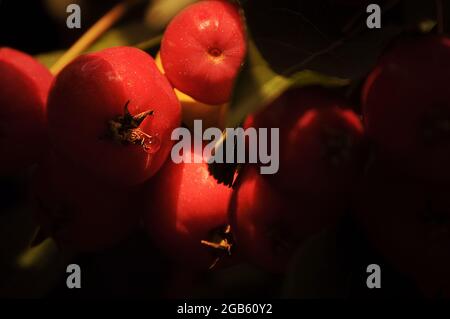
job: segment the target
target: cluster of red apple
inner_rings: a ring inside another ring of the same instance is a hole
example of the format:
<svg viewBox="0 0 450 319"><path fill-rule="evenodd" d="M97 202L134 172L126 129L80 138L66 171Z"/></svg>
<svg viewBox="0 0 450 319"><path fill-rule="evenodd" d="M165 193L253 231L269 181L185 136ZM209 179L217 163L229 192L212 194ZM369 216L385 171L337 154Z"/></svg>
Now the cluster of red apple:
<svg viewBox="0 0 450 319"><path fill-rule="evenodd" d="M176 17L167 29L161 44L161 53L156 62L148 53L132 47L117 47L79 56L54 77L46 68L29 55L9 48L0 48L0 70L3 82L0 89L1 119L1 174L13 174L37 163L32 180L32 190L37 219L44 234L52 236L61 248L79 251L95 251L113 245L143 223L153 236L155 228L162 233L159 242L173 243L176 256L190 256L196 263L208 268L212 262L195 260L196 250L208 255L215 244L209 233L211 224L226 226L226 204L232 189L217 183L209 174L206 164L175 164L168 158L172 146L171 133L183 123L190 125L191 119L199 117L219 126L218 117L231 95L234 81L246 56L246 38L244 24L238 6L225 1L210 0L197 3L187 8Z"/></svg>
<svg viewBox="0 0 450 319"><path fill-rule="evenodd" d="M442 36L430 35L401 39L388 48L366 80L362 94L362 120L349 102L335 92L319 88L298 88L289 90L262 111L247 118L245 127L280 128L280 171L272 176L261 176L256 165L247 165L238 173L233 189L220 184L210 174L206 163L173 163L168 157L172 145L171 132L183 122L189 127L195 117L220 127L220 116L230 98L234 81L246 55L246 38L244 24L238 8L228 1L208 0L191 5L174 18L166 29L157 63L146 53L132 47L118 47L78 57L55 77L31 57L12 49L0 48L0 71L2 83L0 87L0 147L2 151L0 173L17 171L36 161L39 165L32 181L38 218L44 231L55 238L59 245L80 251L93 251L112 245L142 224L161 250L185 266L200 269L226 265L243 258L272 271L284 271L294 250L308 238L337 223L344 214L352 211L374 245L393 264L416 280L421 287L431 292L441 287L450 260L449 204L450 160L450 103L446 87L450 81L450 40Z"/></svg>

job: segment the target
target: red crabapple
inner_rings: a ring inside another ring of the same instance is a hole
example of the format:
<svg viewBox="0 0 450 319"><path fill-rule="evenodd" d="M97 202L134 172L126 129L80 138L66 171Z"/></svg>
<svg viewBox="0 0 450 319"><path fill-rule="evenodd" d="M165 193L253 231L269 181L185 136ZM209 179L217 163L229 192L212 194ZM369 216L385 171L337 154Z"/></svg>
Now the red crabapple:
<svg viewBox="0 0 450 319"><path fill-rule="evenodd" d="M174 90L180 102L182 109L182 122L194 133L194 120L202 120L202 127L205 129L212 127L217 127L224 130L224 116L227 110L227 104L215 105L209 105L198 101L176 89ZM159 51L155 58L155 61L160 71L165 74L161 61L160 54Z"/></svg>
<svg viewBox="0 0 450 319"><path fill-rule="evenodd" d="M303 194L292 197L287 196L268 181L267 176L261 175L256 166L246 166L238 179L237 185L230 202L229 211L232 232L235 239L237 250L250 261L270 271L279 272L285 271L294 251L307 239L334 224L338 219L340 212L337 207L318 196L311 196L307 194Z"/></svg>
<svg viewBox="0 0 450 319"><path fill-rule="evenodd" d="M45 128L46 122L45 117L47 96L53 77L46 68L30 56L22 52L8 48L0 48L0 154L0 175L7 174L20 170L37 161L47 146Z"/></svg>
<svg viewBox="0 0 450 319"><path fill-rule="evenodd" d="M393 167L383 163L376 163L369 170L359 190L357 201L356 215L370 241L374 246L397 270L413 279L422 291L429 296L437 296L444 288L449 290L450 286L443 286L449 283L448 271L450 264L450 199L448 195L450 191L449 186L425 183L404 175Z"/></svg>
<svg viewBox="0 0 450 319"><path fill-rule="evenodd" d="M260 113L248 121L258 128L280 128L280 167L278 172L270 177L276 184L289 193L333 194L348 192L361 170L364 157L364 130L360 119L351 109L345 101L324 90L311 88L307 89L294 89L287 92Z"/></svg>
<svg viewBox="0 0 450 319"><path fill-rule="evenodd" d="M232 190L216 181L209 173L206 162L198 163L183 163L177 164L169 160L153 179L149 181L143 196L145 220L145 226L150 236L154 240L156 245L170 257L183 265L199 270L207 269L217 263L220 267L228 258L228 254L233 253L228 224L227 209ZM202 155L191 152L186 155L190 158L202 159Z"/></svg>
<svg viewBox="0 0 450 319"><path fill-rule="evenodd" d="M54 144L55 150L97 175L108 181L117 182L124 186L142 183L157 172L167 157L173 143L170 137L172 132L180 123L180 105L171 86L167 80L159 71L152 58L141 50L129 47L115 47L98 52L80 56L63 69L56 78L50 92L48 104L48 118L50 137Z"/></svg>
<svg viewBox="0 0 450 319"><path fill-rule="evenodd" d="M369 137L375 142L382 156L397 161L399 167L416 176L437 180L448 180L450 176L450 168L448 164L450 160L450 97L448 86L450 79L450 40L444 36L427 36L403 39L399 41L383 56L366 81L362 97L364 119Z"/></svg>
<svg viewBox="0 0 450 319"><path fill-rule="evenodd" d="M209 0L199 2L191 5L186 8L175 17L168 26L164 34L161 45L161 58L163 67L170 82L179 90L196 100L206 104L217 105L228 102L234 85L234 81L243 62L246 52L246 39L244 23L237 6L227 1Z"/></svg>

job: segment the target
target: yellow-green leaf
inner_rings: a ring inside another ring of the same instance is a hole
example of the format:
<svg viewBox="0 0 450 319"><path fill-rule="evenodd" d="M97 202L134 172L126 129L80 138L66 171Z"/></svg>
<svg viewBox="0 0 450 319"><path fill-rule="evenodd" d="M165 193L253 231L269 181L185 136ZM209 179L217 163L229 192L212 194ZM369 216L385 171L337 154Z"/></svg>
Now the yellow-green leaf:
<svg viewBox="0 0 450 319"><path fill-rule="evenodd" d="M161 40L161 35L157 34L157 35L142 23L137 22L133 22L129 24L113 28L107 32L101 37L90 47L84 53L98 51L107 48L117 46L136 46L142 49L150 49L155 46L158 46ZM65 50L58 50L37 55L36 58L42 63L48 67L51 67L63 54Z"/></svg>
<svg viewBox="0 0 450 319"><path fill-rule="evenodd" d="M272 70L264 59L252 41L250 41L248 55L244 66L240 74L237 79L226 120L226 127L236 127L244 120L247 115L255 112L265 107L291 87L302 87L314 85L320 85L326 87L339 87L348 85L350 80L325 75L309 70L304 70L294 74L289 77L277 74Z"/></svg>

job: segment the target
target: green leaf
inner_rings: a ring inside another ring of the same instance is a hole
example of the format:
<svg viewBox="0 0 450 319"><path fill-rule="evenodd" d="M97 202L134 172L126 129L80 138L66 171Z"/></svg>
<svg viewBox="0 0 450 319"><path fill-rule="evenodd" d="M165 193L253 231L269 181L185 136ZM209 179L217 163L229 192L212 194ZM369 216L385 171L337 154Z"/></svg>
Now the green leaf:
<svg viewBox="0 0 450 319"><path fill-rule="evenodd" d="M277 74L270 67L252 41L250 41L247 59L241 72L237 79L226 120L226 127L235 127L239 125L243 122L247 115L260 110L272 102L291 87L301 87L315 85L319 85L327 87L339 87L348 85L350 81L346 79L331 77L308 70L298 72L289 77Z"/></svg>
<svg viewBox="0 0 450 319"><path fill-rule="evenodd" d="M151 0L146 10L145 19L146 24L154 30L163 30L172 19L182 10L186 7L199 0Z"/></svg>
<svg viewBox="0 0 450 319"><path fill-rule="evenodd" d="M345 298L349 296L349 281L352 269L345 258L345 254L341 250L337 244L338 232L335 228L325 231L306 241L299 249L292 259L285 281L283 292L283 297L288 298L302 299L319 298Z"/></svg>
<svg viewBox="0 0 450 319"><path fill-rule="evenodd" d="M156 36L153 31L148 28L145 24L138 22L133 22L128 24L114 28L107 32L94 43L86 52L92 52L101 50L107 48L117 46L126 46L135 45L142 42L152 38Z"/></svg>
<svg viewBox="0 0 450 319"><path fill-rule="evenodd" d="M356 80L360 79L366 75L376 62L379 56L389 42L405 30L404 21L398 18L402 8L401 3L395 0L385 2L382 6L382 29L368 29L366 25L366 4L345 5L340 1L327 0L301 1L280 0L275 2L268 0L250 0L244 5L248 27L259 50L275 71L282 74L300 71L307 69L330 75Z"/></svg>
<svg viewBox="0 0 450 319"><path fill-rule="evenodd" d="M57 51L53 51L45 53L40 54L35 56L35 58L43 64L48 68L49 68L64 54L64 50L59 50Z"/></svg>
<svg viewBox="0 0 450 319"><path fill-rule="evenodd" d="M19 203L15 203L13 207L9 208L2 207L2 214L0 214L0 272L2 275L0 282L0 297L17 298L31 298L44 297L52 289L57 285L57 283L64 274L67 266L72 257L71 255L58 251L54 242L50 239L46 240L39 245L29 248L30 240L35 232L36 226L33 214L33 206L22 199Z"/></svg>
<svg viewBox="0 0 450 319"><path fill-rule="evenodd" d="M161 34L154 35L156 34L143 24L138 22L133 22L131 23L113 28L107 32L94 43L85 53L98 51L107 48L117 46L135 46L141 49L150 52L154 49L156 52L161 40ZM50 67L64 54L65 50L59 50L37 55L36 58L47 67Z"/></svg>

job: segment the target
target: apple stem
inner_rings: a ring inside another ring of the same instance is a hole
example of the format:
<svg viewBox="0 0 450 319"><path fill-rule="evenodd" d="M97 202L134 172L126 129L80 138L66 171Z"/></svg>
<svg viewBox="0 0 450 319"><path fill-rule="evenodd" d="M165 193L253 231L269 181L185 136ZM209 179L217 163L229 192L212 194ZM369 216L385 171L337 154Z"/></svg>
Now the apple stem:
<svg viewBox="0 0 450 319"><path fill-rule="evenodd" d="M444 13L443 4L442 0L435 0L436 4L437 23L437 31L439 35L442 35L444 32Z"/></svg>
<svg viewBox="0 0 450 319"><path fill-rule="evenodd" d="M75 58L88 48L91 44L103 34L120 19L122 18L129 9L140 1L134 0L126 0L116 5L101 18L78 39L53 65L50 70L53 74L57 74L60 71Z"/></svg>

